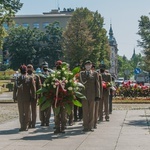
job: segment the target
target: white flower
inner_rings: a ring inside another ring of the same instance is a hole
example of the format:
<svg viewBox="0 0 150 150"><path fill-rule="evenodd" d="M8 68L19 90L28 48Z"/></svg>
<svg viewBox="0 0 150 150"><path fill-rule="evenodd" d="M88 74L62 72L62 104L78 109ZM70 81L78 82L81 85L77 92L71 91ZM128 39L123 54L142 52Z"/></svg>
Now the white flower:
<svg viewBox="0 0 150 150"><path fill-rule="evenodd" d="M71 72L68 74L73 75L73 73Z"/></svg>
<svg viewBox="0 0 150 150"><path fill-rule="evenodd" d="M67 74L66 70L65 72L64 70L64 74Z"/></svg>
<svg viewBox="0 0 150 150"><path fill-rule="evenodd" d="M54 77L56 75L52 73L51 76L52 77Z"/></svg>
<svg viewBox="0 0 150 150"><path fill-rule="evenodd" d="M65 80L65 83L68 83L68 80Z"/></svg>
<svg viewBox="0 0 150 150"><path fill-rule="evenodd" d="M54 85L54 82L51 82L52 85Z"/></svg>
<svg viewBox="0 0 150 150"><path fill-rule="evenodd" d="M72 82L74 80L70 79L69 82Z"/></svg>
<svg viewBox="0 0 150 150"><path fill-rule="evenodd" d="M56 85L53 85L53 88L56 88Z"/></svg>
<svg viewBox="0 0 150 150"><path fill-rule="evenodd" d="M63 71L65 71L65 68L62 68Z"/></svg>
<svg viewBox="0 0 150 150"><path fill-rule="evenodd" d="M79 90L78 86L77 88L76 86L76 90Z"/></svg>
<svg viewBox="0 0 150 150"><path fill-rule="evenodd" d="M59 71L57 71L58 76L61 72Z"/></svg>
<svg viewBox="0 0 150 150"><path fill-rule="evenodd" d="M74 89L72 87L68 87L69 92L70 91Z"/></svg>
<svg viewBox="0 0 150 150"><path fill-rule="evenodd" d="M61 79L65 80L67 78L64 77Z"/></svg>

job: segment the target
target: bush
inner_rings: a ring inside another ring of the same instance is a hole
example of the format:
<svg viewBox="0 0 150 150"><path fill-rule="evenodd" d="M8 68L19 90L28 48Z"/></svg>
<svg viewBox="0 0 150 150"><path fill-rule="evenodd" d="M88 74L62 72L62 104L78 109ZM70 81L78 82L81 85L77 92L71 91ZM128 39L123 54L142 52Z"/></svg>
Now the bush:
<svg viewBox="0 0 150 150"><path fill-rule="evenodd" d="M12 83L8 83L6 86L7 89L8 87L9 92L12 91L13 91L14 84Z"/></svg>

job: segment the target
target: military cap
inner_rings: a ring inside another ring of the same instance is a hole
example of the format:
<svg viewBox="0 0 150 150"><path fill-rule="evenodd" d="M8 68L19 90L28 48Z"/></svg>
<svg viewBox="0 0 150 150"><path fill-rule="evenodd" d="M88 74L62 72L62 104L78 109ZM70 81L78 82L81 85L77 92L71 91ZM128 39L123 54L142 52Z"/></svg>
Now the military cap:
<svg viewBox="0 0 150 150"><path fill-rule="evenodd" d="M48 68L48 64L45 60L42 64L43 69L44 68Z"/></svg>
<svg viewBox="0 0 150 150"><path fill-rule="evenodd" d="M25 65L21 65L20 68L21 71L27 71L27 66Z"/></svg>
<svg viewBox="0 0 150 150"><path fill-rule="evenodd" d="M87 64L91 64L93 63L89 60L88 60L87 61L86 60L84 64L86 65Z"/></svg>
<svg viewBox="0 0 150 150"><path fill-rule="evenodd" d="M105 64L101 64L99 65L100 69L106 69L106 65Z"/></svg>
<svg viewBox="0 0 150 150"><path fill-rule="evenodd" d="M62 65L62 61L60 60L59 60L54 64L57 66L61 66Z"/></svg>
<svg viewBox="0 0 150 150"><path fill-rule="evenodd" d="M29 68L33 69L33 65L29 64L28 63L27 68Z"/></svg>

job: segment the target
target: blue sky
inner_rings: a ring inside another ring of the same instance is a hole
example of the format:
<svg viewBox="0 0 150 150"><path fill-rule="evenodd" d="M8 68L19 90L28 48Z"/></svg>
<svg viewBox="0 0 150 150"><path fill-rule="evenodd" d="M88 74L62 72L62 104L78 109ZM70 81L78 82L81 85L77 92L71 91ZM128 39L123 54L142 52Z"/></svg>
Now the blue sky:
<svg viewBox="0 0 150 150"><path fill-rule="evenodd" d="M104 18L104 23L105 23L104 27L109 33L110 23L112 23L113 33L114 31L114 37L115 37L118 44L118 50L119 48L118 54L122 56L124 55L129 59L130 59L133 53L133 49L135 48L136 54L141 53L142 49L138 47L137 46L137 40L141 38L136 34L138 31L138 21L142 15L144 15L149 16L150 10L150 0L19 0L24 4L22 8L17 14L41 14L44 12L48 12L59 7L62 11L64 7L65 8L72 8L74 9L78 7L87 7L89 10L94 11L98 10L98 11Z"/></svg>

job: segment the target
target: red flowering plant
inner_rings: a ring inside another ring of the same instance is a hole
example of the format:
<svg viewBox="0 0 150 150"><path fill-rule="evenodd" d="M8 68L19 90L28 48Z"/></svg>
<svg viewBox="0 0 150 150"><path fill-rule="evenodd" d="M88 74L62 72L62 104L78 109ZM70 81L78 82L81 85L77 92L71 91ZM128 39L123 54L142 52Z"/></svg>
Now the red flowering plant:
<svg viewBox="0 0 150 150"><path fill-rule="evenodd" d="M111 87L112 87L112 83L111 82L107 82L103 81L102 82L103 89L107 89Z"/></svg>
<svg viewBox="0 0 150 150"><path fill-rule="evenodd" d="M60 110L60 107L64 107L65 108L67 113L69 114L71 113L72 105L75 105L79 107L82 107L82 104L76 98L85 99L87 98L81 93L80 92L84 86L83 84L79 83L75 77L75 76L80 70L80 68L78 67L74 68L71 72L68 68L68 64L62 61L61 68L48 76L47 77L41 89L38 90L37 93L42 95L39 100L39 105L41 105L41 110L45 110L47 108L51 106L53 107L56 114L58 114Z"/></svg>
<svg viewBox="0 0 150 150"><path fill-rule="evenodd" d="M133 83L129 81L130 82L123 83L122 86L118 87L117 91L117 95L127 97L146 97L150 96L150 87L148 86L141 85L134 83Z"/></svg>

